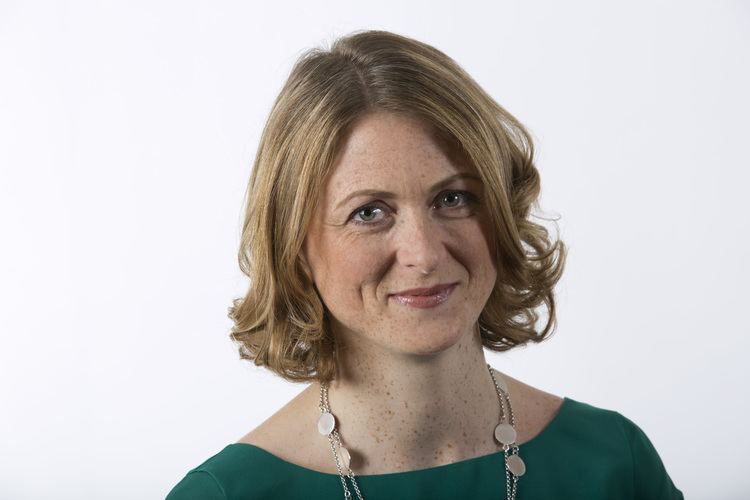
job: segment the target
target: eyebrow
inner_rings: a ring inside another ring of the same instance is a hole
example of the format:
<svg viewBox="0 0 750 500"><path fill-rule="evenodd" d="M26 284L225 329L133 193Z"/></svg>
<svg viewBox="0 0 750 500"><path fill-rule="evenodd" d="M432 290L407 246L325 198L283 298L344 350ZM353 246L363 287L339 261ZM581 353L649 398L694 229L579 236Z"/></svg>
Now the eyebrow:
<svg viewBox="0 0 750 500"><path fill-rule="evenodd" d="M366 195L376 197L391 199L398 197L393 193L385 191L373 189L363 189L350 193L336 205L335 210L337 210L346 203L353 198ZM481 178L471 173L466 172L462 172L450 176L434 184L430 189L431 193L448 185L458 179L467 179L476 181L481 183Z"/></svg>

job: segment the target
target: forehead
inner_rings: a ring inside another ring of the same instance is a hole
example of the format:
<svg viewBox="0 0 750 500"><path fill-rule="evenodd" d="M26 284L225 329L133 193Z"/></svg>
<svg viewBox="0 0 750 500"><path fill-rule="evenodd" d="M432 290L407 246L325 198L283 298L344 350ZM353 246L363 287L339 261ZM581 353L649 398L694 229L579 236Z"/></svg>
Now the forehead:
<svg viewBox="0 0 750 500"><path fill-rule="evenodd" d="M332 166L328 184L328 190L336 191L379 181L389 181L407 178L424 179L426 183L436 179L441 179L450 174L469 170L456 151L440 138L431 125L413 116L388 112L379 112L364 116L352 125L343 140Z"/></svg>

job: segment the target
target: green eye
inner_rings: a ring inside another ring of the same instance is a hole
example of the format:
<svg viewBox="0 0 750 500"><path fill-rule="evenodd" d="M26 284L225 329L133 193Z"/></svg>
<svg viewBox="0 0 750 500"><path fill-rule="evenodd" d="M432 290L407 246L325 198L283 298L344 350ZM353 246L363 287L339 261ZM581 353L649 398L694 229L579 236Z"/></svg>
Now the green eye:
<svg viewBox="0 0 750 500"><path fill-rule="evenodd" d="M449 193L444 196L443 197L443 201L452 200L445 203L445 206L450 207L454 207L456 201L460 200L460 197L461 193L455 192L451 193Z"/></svg>
<svg viewBox="0 0 750 500"><path fill-rule="evenodd" d="M446 208L461 208L469 206L477 202L477 197L467 191L447 191L437 199L441 202L438 204Z"/></svg>
<svg viewBox="0 0 750 500"><path fill-rule="evenodd" d="M368 205L354 211L352 215L352 219L355 223L360 224L367 223L371 222L376 219L378 210L382 212L381 208Z"/></svg>
<svg viewBox="0 0 750 500"><path fill-rule="evenodd" d="M455 191L445 191L439 195L437 199L444 203L447 200L453 200L441 205L448 209L462 209L470 206L478 202L478 198L468 191L463 191L457 190ZM377 221L375 217L375 212L378 211L384 212L384 210L379 204L369 204L358 208L351 214L349 218L353 224L364 226L376 226L383 223L384 219ZM465 199L464 203L460 203L461 198Z"/></svg>

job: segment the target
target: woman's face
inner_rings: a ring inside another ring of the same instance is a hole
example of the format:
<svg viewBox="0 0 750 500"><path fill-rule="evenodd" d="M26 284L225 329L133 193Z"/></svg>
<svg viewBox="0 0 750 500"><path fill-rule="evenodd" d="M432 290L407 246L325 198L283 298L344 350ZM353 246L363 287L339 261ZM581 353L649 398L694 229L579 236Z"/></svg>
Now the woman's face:
<svg viewBox="0 0 750 500"><path fill-rule="evenodd" d="M448 156L421 122L406 115L381 112L362 117L353 127L343 143L312 219L303 249L303 255L322 300L329 311L336 336L366 346L375 346L396 353L421 354L436 353L453 345L465 335L470 335L496 281L497 271L490 252L491 230L481 200L483 193L480 179L453 155ZM432 307L416 307L391 295L404 290L456 283L455 287L444 301Z"/></svg>

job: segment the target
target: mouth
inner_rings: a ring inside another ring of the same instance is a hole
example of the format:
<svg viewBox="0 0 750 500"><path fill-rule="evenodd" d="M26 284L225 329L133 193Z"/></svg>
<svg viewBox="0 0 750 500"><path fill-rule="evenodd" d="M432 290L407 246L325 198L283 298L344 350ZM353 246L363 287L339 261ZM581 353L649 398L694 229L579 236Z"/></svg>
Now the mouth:
<svg viewBox="0 0 750 500"><path fill-rule="evenodd" d="M435 307L443 303L448 299L458 283L451 283L449 284L443 284L428 288L414 289L407 290L396 294L391 294L389 297L399 304L419 308L430 308Z"/></svg>

